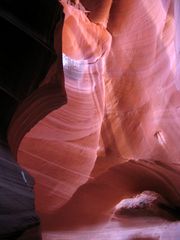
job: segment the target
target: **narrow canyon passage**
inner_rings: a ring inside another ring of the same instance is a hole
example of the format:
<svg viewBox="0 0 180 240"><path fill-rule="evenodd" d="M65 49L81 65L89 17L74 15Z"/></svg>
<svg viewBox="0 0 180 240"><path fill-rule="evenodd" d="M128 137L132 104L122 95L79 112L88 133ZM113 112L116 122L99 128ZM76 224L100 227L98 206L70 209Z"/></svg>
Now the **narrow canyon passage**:
<svg viewBox="0 0 180 240"><path fill-rule="evenodd" d="M150 190L160 193L169 203L172 208L178 208L180 204L179 193L180 186L179 167L180 112L179 71L179 32L178 28L179 12L179 2L168 0L144 0L98 1L84 0L73 3L69 1L61 0L65 16L62 37L62 57L67 103L40 120L23 138L18 149L18 161L35 179L36 208L42 223L43 238L47 240L60 239L125 239L165 239L164 230L169 228L169 232L173 231L168 239L179 240L178 230L179 222L172 223L160 218L151 219L149 227L154 229L151 234L148 230L145 235L141 237L142 231L146 231L146 224L140 223L141 231L135 231L134 235L126 232L122 238L118 238L106 225L107 224L119 234L123 231L123 227L118 228L117 224L110 220L111 210L120 200L133 196L145 190ZM91 226L86 232L75 232L74 225L81 227L98 222L93 233ZM61 35L57 27L55 35L55 46L57 53L61 47L60 41ZM154 222L163 226L160 232L153 226ZM51 75L47 75L42 84L47 84ZM110 237L104 238L103 231L107 232ZM70 228L66 233L61 230L65 228ZM100 237L94 238L95 232ZM129 216L129 223L133 221ZM148 217L143 219L148 222ZM99 226L102 220L103 225Z"/></svg>

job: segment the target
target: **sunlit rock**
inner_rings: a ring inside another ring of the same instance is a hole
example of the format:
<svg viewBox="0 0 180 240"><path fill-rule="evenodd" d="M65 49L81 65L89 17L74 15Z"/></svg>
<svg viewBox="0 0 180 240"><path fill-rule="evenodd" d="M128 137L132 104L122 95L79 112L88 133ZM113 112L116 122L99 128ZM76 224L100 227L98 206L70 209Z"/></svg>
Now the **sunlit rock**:
<svg viewBox="0 0 180 240"><path fill-rule="evenodd" d="M171 206L176 207L180 205L179 191L180 187L179 172L180 107L179 60L179 1L162 0L152 1L147 0L95 1L90 0L74 1L68 1L62 0L60 4L64 7L65 18L63 32L63 65L67 98L67 104L49 114L34 126L26 135L19 146L18 157L19 162L34 176L36 183L36 205L42 221L46 221L45 228L50 228L58 230L60 226L77 223L79 218L81 224L96 222L99 215L106 216L107 212L121 200L135 194L150 190L160 193L168 201ZM92 176L90 175L97 158L98 161ZM58 50L58 30L55 41ZM103 169L97 171L99 163ZM53 212L51 218L46 216ZM54 216L57 220L53 222ZM140 159L150 159L145 161Z"/></svg>

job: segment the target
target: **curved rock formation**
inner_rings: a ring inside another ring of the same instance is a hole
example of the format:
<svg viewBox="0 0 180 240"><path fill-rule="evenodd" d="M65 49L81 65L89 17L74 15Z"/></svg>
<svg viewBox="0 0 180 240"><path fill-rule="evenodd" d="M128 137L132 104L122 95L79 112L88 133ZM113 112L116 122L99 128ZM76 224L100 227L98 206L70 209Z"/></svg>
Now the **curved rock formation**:
<svg viewBox="0 0 180 240"><path fill-rule="evenodd" d="M97 1L85 0L73 2L62 0L61 3L64 7L65 19L63 29L63 64L67 97L67 104L55 111L49 114L39 122L24 137L18 150L18 160L34 177L36 181L36 200L37 208L45 228L58 228L76 223L79 218L79 224L91 223L106 215L110 209L122 199L146 190L156 191L165 197L174 209L180 206L179 189L180 185L179 170L179 141L180 135L179 110L180 104L179 81L179 32L178 27L179 11L179 1L161 0L152 1L146 0ZM57 31L56 40L56 48L60 47ZM97 158L97 163L92 176L90 175ZM56 222L51 221L56 217ZM103 170L103 174L97 175ZM101 169L97 168L101 165Z"/></svg>
<svg viewBox="0 0 180 240"><path fill-rule="evenodd" d="M84 13L75 8L64 3L65 20L63 31L63 60L65 80L65 84L68 102L66 105L55 111L50 114L41 121L26 135L21 144L18 157L20 162L36 178L37 209L41 212L48 213L60 208L72 195L79 186L87 181L96 159L100 133L104 112L104 96L105 60L111 41L110 34L102 27L90 22Z"/></svg>

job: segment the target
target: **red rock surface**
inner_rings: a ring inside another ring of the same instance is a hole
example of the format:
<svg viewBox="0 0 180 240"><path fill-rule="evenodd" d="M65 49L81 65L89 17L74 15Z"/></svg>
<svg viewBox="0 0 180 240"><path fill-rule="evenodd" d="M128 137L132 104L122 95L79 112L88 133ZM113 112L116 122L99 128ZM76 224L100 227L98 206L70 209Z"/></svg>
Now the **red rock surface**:
<svg viewBox="0 0 180 240"><path fill-rule="evenodd" d="M97 1L85 0L81 1L84 7L80 4L73 6L62 0L65 14L65 19L63 31L63 63L67 96L67 104L46 116L27 133L19 146L18 157L20 163L29 170L36 180L36 205L45 229L56 229L79 222L81 224L96 222L100 215L105 220L109 210L122 199L145 190L153 190L163 195L173 207L180 205L179 189L180 185L179 170L180 109L179 48L180 32L178 26L180 5L179 1L161 0L152 1L146 0ZM97 159L97 163L91 176L91 172ZM91 181L78 188L88 180ZM107 239L101 237L95 239ZM86 13L84 9L91 12ZM137 161L126 161L132 159ZM56 38L58 41L58 32Z"/></svg>

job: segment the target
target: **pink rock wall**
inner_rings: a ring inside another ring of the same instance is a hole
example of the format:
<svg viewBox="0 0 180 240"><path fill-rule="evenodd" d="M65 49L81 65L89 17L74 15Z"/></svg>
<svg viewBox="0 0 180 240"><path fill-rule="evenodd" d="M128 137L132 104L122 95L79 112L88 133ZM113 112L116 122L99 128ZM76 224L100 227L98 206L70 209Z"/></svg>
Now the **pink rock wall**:
<svg viewBox="0 0 180 240"><path fill-rule="evenodd" d="M113 144L117 151L122 157L127 159L132 158L147 158L151 157L160 159L161 158L177 159L179 154L178 144L179 132L174 129L179 129L179 93L175 84L176 66L175 29L175 23L173 15L173 1L118 1L113 4L111 11L112 15L109 20L109 30L112 34L112 47L107 62L107 71L109 74L109 78L106 82L106 117L109 124L111 125L112 133L110 137L114 136L114 140ZM112 141L109 138L110 150ZM106 122L103 127L106 128ZM164 139L161 142L160 138Z"/></svg>
<svg viewBox="0 0 180 240"><path fill-rule="evenodd" d="M179 70L179 31L177 27L179 16L179 1L161 0L151 1L147 0L95 1L81 1L86 9L92 12L84 14L84 8L80 5L81 10L69 4L65 0L60 2L64 5L65 19L63 33L63 63L67 96L67 104L46 116L28 132L21 142L18 153L19 162L30 171L36 181L36 189L37 209L41 216L58 211L71 197L75 193L79 186L83 184L89 179L97 157L106 165L108 160L116 164L123 163L130 159L155 159L170 165L172 162L178 164L180 152L179 148L180 128L179 119L180 115ZM113 181L113 172L104 176L103 181ZM135 178L133 189L136 193L137 178ZM169 173L161 168L160 173L165 175ZM120 197L118 193L115 202ZM162 183L166 185L166 179Z"/></svg>
<svg viewBox="0 0 180 240"><path fill-rule="evenodd" d="M104 112L104 92L105 60L111 41L110 34L102 27L90 22L84 13L64 3L64 9L66 17L64 24L63 37L63 60L66 90L68 103L56 111L51 113L37 124L24 138L20 146L19 151L18 158L21 164L29 170L36 180L36 184L37 208L40 213L48 213L60 208L72 195L79 186L88 180L96 159L100 133Z"/></svg>

